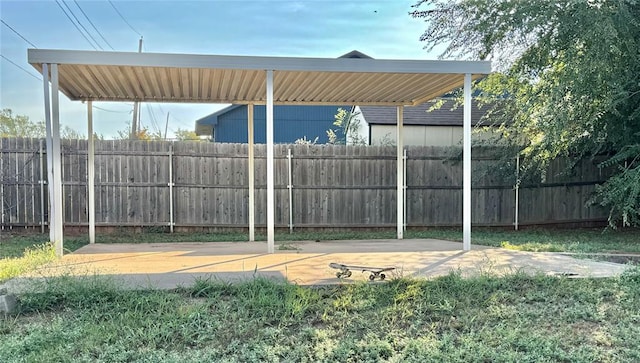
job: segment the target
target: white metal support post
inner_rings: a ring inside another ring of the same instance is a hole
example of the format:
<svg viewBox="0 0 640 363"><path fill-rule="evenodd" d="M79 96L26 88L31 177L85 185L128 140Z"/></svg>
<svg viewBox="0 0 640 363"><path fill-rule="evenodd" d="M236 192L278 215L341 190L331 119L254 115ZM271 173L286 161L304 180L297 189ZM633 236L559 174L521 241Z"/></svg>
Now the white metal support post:
<svg viewBox="0 0 640 363"><path fill-rule="evenodd" d="M274 226L275 222L275 207L274 184L274 129L273 106L273 70L266 70L266 120L267 176L267 235L268 253L274 253L275 235L275 230Z"/></svg>
<svg viewBox="0 0 640 363"><path fill-rule="evenodd" d="M404 170L403 166L404 162L403 147L403 106L398 106L397 109L397 198L397 239L403 239L404 227Z"/></svg>
<svg viewBox="0 0 640 363"><path fill-rule="evenodd" d="M464 77L464 97L463 138L463 250L468 252L471 248L471 96L471 74L467 73Z"/></svg>
<svg viewBox="0 0 640 363"><path fill-rule="evenodd" d="M43 143L40 139L39 146L39 161L40 165L39 172L40 197L40 215L41 233L45 234L44 233L45 229L44 211L45 207L44 188L45 180L44 176ZM1 164L1 158L0 160L0 166ZM0 189L0 194L2 194L1 191Z"/></svg>
<svg viewBox="0 0 640 363"><path fill-rule="evenodd" d="M520 177L519 173L520 167L520 156L518 155L516 159L516 183L514 189L515 187L515 214L514 227L516 231L519 229L519 199Z"/></svg>
<svg viewBox="0 0 640 363"><path fill-rule="evenodd" d="M169 180L168 184L169 190L169 221L170 233L174 233L174 227L175 223L174 218L174 207L173 188L175 185L173 178L173 144L169 144L168 162L169 176Z"/></svg>
<svg viewBox="0 0 640 363"><path fill-rule="evenodd" d="M249 230L249 241L251 242L255 241L255 182L254 151L254 104L247 104L248 120L248 173L249 197L248 201L249 205L248 208Z"/></svg>
<svg viewBox="0 0 640 363"><path fill-rule="evenodd" d="M45 63L43 65L42 75L43 73L44 95L45 117L46 141L47 171L48 201L49 199L48 217L48 221L50 241L52 244L55 240L55 221L53 217L54 213L54 201L53 164L52 139L53 141L51 126L51 112L50 95L49 72L49 65Z"/></svg>
<svg viewBox="0 0 640 363"><path fill-rule="evenodd" d="M59 87L58 64L51 64L51 90L52 110L51 125L52 143L53 179L54 201L52 211L52 216L55 221L54 226L54 239L56 255L63 256L63 209L61 156L60 133L59 106Z"/></svg>
<svg viewBox="0 0 640 363"><path fill-rule="evenodd" d="M88 199L88 211L89 233L89 243L91 244L95 243L95 154L94 141L93 124L92 101L87 101L88 121L88 152L87 177Z"/></svg>
<svg viewBox="0 0 640 363"><path fill-rule="evenodd" d="M407 227L407 189L408 191L407 182L407 161L408 159L406 147L404 150L403 159L403 198L404 212L403 210L404 231L406 231Z"/></svg>
<svg viewBox="0 0 640 363"><path fill-rule="evenodd" d="M292 196L293 198L292 191L293 187L292 180L292 153L290 147L287 152L288 170L288 184L287 186L288 190L288 194L289 204L288 202L289 210L289 234L293 233L293 205Z"/></svg>
<svg viewBox="0 0 640 363"><path fill-rule="evenodd" d="M0 232L5 229L4 228L5 215L4 210L4 184L0 182ZM0 153L0 170L3 170L3 156L2 158L3 153ZM41 176L42 179L42 170L40 174ZM41 191L43 187L41 183ZM42 161L41 163L41 169L42 167Z"/></svg>

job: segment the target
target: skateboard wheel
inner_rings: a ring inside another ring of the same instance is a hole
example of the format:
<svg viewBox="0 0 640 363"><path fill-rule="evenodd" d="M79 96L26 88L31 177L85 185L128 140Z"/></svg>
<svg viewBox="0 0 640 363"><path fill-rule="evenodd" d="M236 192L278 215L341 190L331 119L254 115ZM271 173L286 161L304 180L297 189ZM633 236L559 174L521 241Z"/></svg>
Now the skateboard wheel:
<svg viewBox="0 0 640 363"><path fill-rule="evenodd" d="M347 271L345 274L346 277L351 277L352 273L351 271Z"/></svg>
<svg viewBox="0 0 640 363"><path fill-rule="evenodd" d="M381 273L380 276L380 280L385 280L386 276L384 273Z"/></svg>
<svg viewBox="0 0 640 363"><path fill-rule="evenodd" d="M369 280L372 281L375 279L375 275L373 274L372 273L369 277Z"/></svg>
<svg viewBox="0 0 640 363"><path fill-rule="evenodd" d="M342 273L341 272L337 272L336 275L337 278L341 278L342 277Z"/></svg>

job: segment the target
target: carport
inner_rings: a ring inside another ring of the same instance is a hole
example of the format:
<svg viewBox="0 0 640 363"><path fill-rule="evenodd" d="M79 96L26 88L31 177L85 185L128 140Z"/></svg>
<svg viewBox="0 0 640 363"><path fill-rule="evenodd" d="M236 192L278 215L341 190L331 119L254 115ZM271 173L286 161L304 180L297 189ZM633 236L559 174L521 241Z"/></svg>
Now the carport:
<svg viewBox="0 0 640 363"><path fill-rule="evenodd" d="M460 87L464 88L463 189L463 250L471 249L471 81L490 72L491 64L486 61L452 61L269 57L88 51L28 49L28 62L43 75L50 210L49 217L50 240L55 243L57 255L63 254L63 213L60 144L59 90L72 100L87 102L89 138L88 159L88 206L90 243L95 242L94 165L92 103L96 101L148 102L231 103L248 105L249 175L249 240L253 242L255 228L253 130L253 104L265 104L267 111L267 253L274 253L274 140L273 104L326 105L340 104L397 106L397 239L403 239L403 142L402 137L403 107L420 104Z"/></svg>

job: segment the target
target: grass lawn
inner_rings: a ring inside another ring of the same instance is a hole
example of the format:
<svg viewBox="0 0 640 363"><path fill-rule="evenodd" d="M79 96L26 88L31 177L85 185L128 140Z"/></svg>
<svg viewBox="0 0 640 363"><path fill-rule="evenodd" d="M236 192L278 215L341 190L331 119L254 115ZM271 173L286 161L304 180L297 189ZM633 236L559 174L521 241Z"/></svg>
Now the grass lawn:
<svg viewBox="0 0 640 363"><path fill-rule="evenodd" d="M530 251L593 253L603 252L640 253L640 229L604 230L600 228L586 229L527 229L518 231L483 228L474 228L472 235L472 243L482 245ZM97 235L96 243L149 243L178 242L240 242L248 240L248 234L244 233L118 233ZM300 232L296 231L291 234L284 232L276 232L276 242L299 241L321 241L367 239L396 239L395 231ZM48 234L37 234L21 235L17 234L0 240L0 258L21 256L25 248L48 242ZM434 228L425 230L409 230L405 232L405 238L431 238L458 241L462 241L462 230L453 228ZM88 243L88 235L65 236L65 250L72 251ZM266 235L256 234L256 240L262 241L266 240Z"/></svg>
<svg viewBox="0 0 640 363"><path fill-rule="evenodd" d="M640 266L617 278L597 279L575 279L517 274L504 277L483 276L464 279L455 274L433 279L400 279L382 283L363 283L324 287L308 287L262 279L232 285L214 280L199 280L192 287L171 291L125 291L105 277L52 278L33 291L19 296L21 310L13 315L0 315L0 362L202 362L211 361L246 362L251 361L404 362L509 361L599 362L640 361ZM473 243L527 250L594 252L640 252L639 230L604 232L600 230L527 230L518 232L475 229ZM33 268L54 259L52 246L46 244L47 235L11 236L0 243L0 280L18 272L8 267ZM98 237L100 243L191 241L241 241L247 238L242 234L174 234L144 233ZM394 238L394 232L277 234L277 241ZM440 229L425 231L407 231L407 238L436 238L460 240L461 231ZM65 248L73 250L87 243L85 236L66 238Z"/></svg>
<svg viewBox="0 0 640 363"><path fill-rule="evenodd" d="M500 278L487 276L465 279L455 274L430 280L401 279L379 284L364 283L325 287L305 287L262 279L231 285L216 281L200 280L192 287L174 291L122 291L109 280L89 276L80 281L63 277L50 280L40 291L20 296L21 311L13 316L0 316L0 362L15 362L292 362L538 362L631 362L640 360L640 267L618 278L600 279L574 279L516 274Z"/></svg>

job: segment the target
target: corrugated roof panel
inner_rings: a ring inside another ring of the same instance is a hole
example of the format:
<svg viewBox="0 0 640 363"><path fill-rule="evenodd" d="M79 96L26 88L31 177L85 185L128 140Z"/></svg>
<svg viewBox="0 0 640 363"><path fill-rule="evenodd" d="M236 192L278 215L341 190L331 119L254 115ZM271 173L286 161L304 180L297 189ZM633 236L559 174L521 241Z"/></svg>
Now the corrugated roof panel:
<svg viewBox="0 0 640 363"><path fill-rule="evenodd" d="M316 100L317 98L318 84L320 84L325 80L319 74L315 73L316 74L309 74L308 78L298 74L298 76L293 84L294 86L291 91L289 95L285 95L284 99L291 99L295 102L306 100ZM326 75L326 78L330 79L332 75ZM276 99L281 102L282 98L281 98Z"/></svg>
<svg viewBox="0 0 640 363"><path fill-rule="evenodd" d="M217 72L218 74L219 72L218 83L216 89L216 99L220 99L224 97L225 89L223 88L228 87L229 79L229 70L224 69Z"/></svg>
<svg viewBox="0 0 640 363"><path fill-rule="evenodd" d="M180 68L169 68L169 82L171 86L170 88L171 92L171 99L178 99L182 97L182 92L180 82L181 84L181 80L179 72Z"/></svg>
<svg viewBox="0 0 640 363"><path fill-rule="evenodd" d="M403 87L408 84L411 79L411 75L403 74L399 74L387 83L385 88L374 88L369 91L370 96L372 99L381 98L388 98L389 96L394 94L399 87ZM416 77L416 83L418 81Z"/></svg>
<svg viewBox="0 0 640 363"><path fill-rule="evenodd" d="M141 93L137 95L139 99L144 97L145 94L153 94L153 89L150 83L148 78L145 75L142 68L135 68L134 67L133 72L135 74L135 78L138 82L140 86Z"/></svg>
<svg viewBox="0 0 640 363"><path fill-rule="evenodd" d="M158 95L161 94L158 80L155 76L155 73L152 67L141 67L137 69L139 69L141 76L149 86L149 90L147 96L153 99L158 98Z"/></svg>
<svg viewBox="0 0 640 363"><path fill-rule="evenodd" d="M181 97L186 99L190 97L193 98L198 99L197 92L190 92L193 88L191 83L195 83L198 78L193 75L198 73L191 69L185 69L181 68L179 69L181 84Z"/></svg>
<svg viewBox="0 0 640 363"><path fill-rule="evenodd" d="M199 85L200 85L200 97L204 99L209 99L210 97L210 74L211 74L210 70L202 69L201 68L200 73L201 81Z"/></svg>
<svg viewBox="0 0 640 363"><path fill-rule="evenodd" d="M157 99L162 99L164 95L170 94L170 84L167 83L168 76L167 72L163 72L161 68L153 67L153 73L154 73L153 77L157 79L158 87L158 93L156 96Z"/></svg>
<svg viewBox="0 0 640 363"><path fill-rule="evenodd" d="M126 80L123 80L123 84L130 86L129 91L135 94L136 98L143 98L144 94L142 83L138 78L136 73L134 69L125 67L121 67L122 71L126 78L132 80L132 82L126 82Z"/></svg>
<svg viewBox="0 0 640 363"><path fill-rule="evenodd" d="M334 101L343 100L348 103L355 98L360 98L359 94L363 94L363 88L368 88L367 78L371 76L369 73L354 73L352 74L332 74L331 76L339 79L340 81L334 90L334 91L331 97ZM321 93L313 100L320 100Z"/></svg>
<svg viewBox="0 0 640 363"><path fill-rule="evenodd" d="M62 84L67 84L69 88L69 92L73 94L82 93L84 92L82 85L90 81L86 79L82 73L78 73L80 77L73 77L65 76L65 72L61 72L61 76L59 82ZM62 65L61 67L69 68L69 70L72 74L76 74L74 68L74 66L70 65Z"/></svg>
<svg viewBox="0 0 640 363"><path fill-rule="evenodd" d="M240 82L240 85L232 95L233 96L229 98L243 99L246 99L246 93L249 87L248 83L248 72L239 71L238 73L238 77L237 81Z"/></svg>
<svg viewBox="0 0 640 363"><path fill-rule="evenodd" d="M122 98L127 92L119 87L117 79L115 79L114 74L116 72L110 72L109 70L105 70L105 67L99 66L93 66L94 72L97 76L105 80L106 87L108 92L112 93L116 98Z"/></svg>
<svg viewBox="0 0 640 363"><path fill-rule="evenodd" d="M117 67L95 66L94 65L96 74L101 76L106 79L106 82L108 86L107 89L109 90L119 98L124 98L127 93L120 81L118 76L120 73L117 69ZM111 67L116 69L112 71Z"/></svg>
<svg viewBox="0 0 640 363"><path fill-rule="evenodd" d="M487 73L490 68L490 62L422 61L394 60L219 56L199 55L109 52L66 51L31 49L29 53L29 62L41 72L42 62L59 64L60 88L70 99L79 100L138 101L264 103L266 96L265 69L274 69L274 103L279 104L305 103L310 104L367 104L392 105L420 103L462 86L462 73Z"/></svg>
<svg viewBox="0 0 640 363"><path fill-rule="evenodd" d="M280 86L287 89L285 90L279 91L277 99L284 102L296 102L302 99L314 97L312 95L314 90L317 90L319 84L324 88L324 84L332 78L328 77L322 78L317 72L306 74L302 72L284 72L292 74L291 80L288 87L286 86Z"/></svg>
<svg viewBox="0 0 640 363"><path fill-rule="evenodd" d="M264 71L242 71L246 73L248 78L250 79L249 86L245 95L239 95L242 96L241 101L266 101L266 75Z"/></svg>
<svg viewBox="0 0 640 363"><path fill-rule="evenodd" d="M274 98L287 102L291 102L295 101L295 96L299 90L305 86L303 75L301 72L276 72L274 75ZM309 79L307 82L311 82Z"/></svg>

